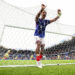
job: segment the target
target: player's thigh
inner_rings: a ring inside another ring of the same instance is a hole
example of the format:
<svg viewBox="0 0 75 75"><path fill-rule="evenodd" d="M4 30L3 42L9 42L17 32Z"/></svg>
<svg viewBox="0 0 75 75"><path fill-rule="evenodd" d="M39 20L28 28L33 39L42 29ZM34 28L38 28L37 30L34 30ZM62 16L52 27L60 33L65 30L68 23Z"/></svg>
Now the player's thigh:
<svg viewBox="0 0 75 75"><path fill-rule="evenodd" d="M45 46L44 38L41 38L41 48L44 48Z"/></svg>
<svg viewBox="0 0 75 75"><path fill-rule="evenodd" d="M36 44L41 46L41 42L42 44L40 37L36 36L35 35Z"/></svg>

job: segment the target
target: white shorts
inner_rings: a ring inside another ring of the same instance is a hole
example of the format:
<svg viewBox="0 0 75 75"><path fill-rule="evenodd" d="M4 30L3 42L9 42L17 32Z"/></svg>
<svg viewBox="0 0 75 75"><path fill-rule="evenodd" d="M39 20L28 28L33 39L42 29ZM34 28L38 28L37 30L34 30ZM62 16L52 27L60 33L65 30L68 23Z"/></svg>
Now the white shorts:
<svg viewBox="0 0 75 75"><path fill-rule="evenodd" d="M41 38L37 36L35 36L36 42L39 41L42 43L40 44L46 44L44 42L44 38Z"/></svg>

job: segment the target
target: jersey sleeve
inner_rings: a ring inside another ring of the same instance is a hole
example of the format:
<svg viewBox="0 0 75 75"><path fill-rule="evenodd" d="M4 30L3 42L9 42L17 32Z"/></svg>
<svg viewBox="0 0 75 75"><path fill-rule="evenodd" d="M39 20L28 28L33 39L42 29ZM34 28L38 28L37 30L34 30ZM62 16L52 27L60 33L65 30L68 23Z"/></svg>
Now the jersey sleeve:
<svg viewBox="0 0 75 75"><path fill-rule="evenodd" d="M46 25L50 24L50 20L45 20Z"/></svg>

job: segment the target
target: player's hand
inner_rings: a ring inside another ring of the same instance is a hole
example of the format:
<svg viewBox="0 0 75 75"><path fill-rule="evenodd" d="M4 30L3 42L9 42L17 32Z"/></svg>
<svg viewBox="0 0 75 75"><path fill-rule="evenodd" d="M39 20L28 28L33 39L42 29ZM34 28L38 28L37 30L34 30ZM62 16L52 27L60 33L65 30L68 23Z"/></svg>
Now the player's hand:
<svg viewBox="0 0 75 75"><path fill-rule="evenodd" d="M57 11L58 15L59 18L61 15L61 10L59 8Z"/></svg>
<svg viewBox="0 0 75 75"><path fill-rule="evenodd" d="M43 4L41 5L42 9L45 9L47 7Z"/></svg>

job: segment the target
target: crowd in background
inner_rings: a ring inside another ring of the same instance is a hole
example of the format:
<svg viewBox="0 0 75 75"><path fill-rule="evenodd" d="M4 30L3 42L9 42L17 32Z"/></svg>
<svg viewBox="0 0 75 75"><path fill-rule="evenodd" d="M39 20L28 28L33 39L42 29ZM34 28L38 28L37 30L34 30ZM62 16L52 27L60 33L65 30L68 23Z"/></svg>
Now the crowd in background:
<svg viewBox="0 0 75 75"><path fill-rule="evenodd" d="M55 45L49 48L47 48L44 50L43 59L44 60L49 60L53 59L54 60L59 59L63 59L61 60L68 59L66 60L71 59L75 59L75 37L72 38L72 39L68 41L64 41L63 43L59 43L58 45ZM27 50L26 48L26 50L22 50L10 49L6 48L2 46L0 46L0 61L2 59L5 53L9 50L10 50L9 57L7 60L35 60L36 56L35 52L31 50Z"/></svg>
<svg viewBox="0 0 75 75"><path fill-rule="evenodd" d="M45 53L46 57L50 57L49 56L53 59L54 59L58 57L58 54L61 58L62 59L66 59L66 57L71 59L75 59L75 37L74 37L70 40L62 42L64 43L59 43L59 44L52 47L48 48L45 49ZM55 58L53 58L53 57L54 57Z"/></svg>

